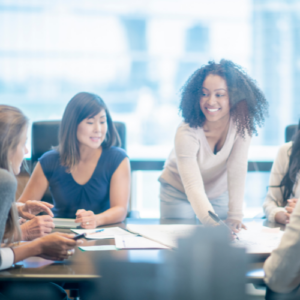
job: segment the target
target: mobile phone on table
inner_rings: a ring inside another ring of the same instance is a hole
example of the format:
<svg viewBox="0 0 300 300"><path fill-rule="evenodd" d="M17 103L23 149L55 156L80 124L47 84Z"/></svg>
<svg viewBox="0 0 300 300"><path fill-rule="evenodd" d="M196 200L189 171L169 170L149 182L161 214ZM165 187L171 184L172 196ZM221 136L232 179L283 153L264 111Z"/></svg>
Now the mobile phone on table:
<svg viewBox="0 0 300 300"><path fill-rule="evenodd" d="M83 233L81 234L76 235L71 239L75 240L82 239L80 238L85 238L86 237L86 233Z"/></svg>

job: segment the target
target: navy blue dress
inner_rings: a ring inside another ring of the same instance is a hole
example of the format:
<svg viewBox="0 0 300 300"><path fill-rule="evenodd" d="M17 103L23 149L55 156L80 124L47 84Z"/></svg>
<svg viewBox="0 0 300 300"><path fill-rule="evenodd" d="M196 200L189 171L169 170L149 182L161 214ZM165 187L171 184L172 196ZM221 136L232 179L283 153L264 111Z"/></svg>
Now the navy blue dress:
<svg viewBox="0 0 300 300"><path fill-rule="evenodd" d="M82 185L78 184L73 178L71 174L66 171L67 168L60 164L60 155L56 150L52 150L45 153L39 160L44 173L49 183L50 191L52 195L54 207L52 210L55 217L62 218L76 218L75 214L78 209L92 210L96 215L110 208L110 183L112 175L127 155L123 149L116 147L111 147L103 150L92 176L86 184Z"/></svg>

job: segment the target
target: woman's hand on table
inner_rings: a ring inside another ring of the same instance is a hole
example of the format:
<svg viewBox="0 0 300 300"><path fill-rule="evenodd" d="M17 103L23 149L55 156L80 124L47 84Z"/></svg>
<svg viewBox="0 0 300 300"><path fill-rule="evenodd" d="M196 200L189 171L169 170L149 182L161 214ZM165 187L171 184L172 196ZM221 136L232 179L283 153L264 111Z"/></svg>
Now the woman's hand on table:
<svg viewBox="0 0 300 300"><path fill-rule="evenodd" d="M284 224L284 225L289 223L290 219L290 213L282 211L280 211L275 214L275 220L277 223Z"/></svg>
<svg viewBox="0 0 300 300"><path fill-rule="evenodd" d="M49 216L53 217L53 212L52 214L51 208L53 208L53 205L49 203L41 201L31 200L29 200L24 203L22 203L18 202L17 205L19 215L23 218L28 219L33 219L38 213L43 212L47 213Z"/></svg>
<svg viewBox="0 0 300 300"><path fill-rule="evenodd" d="M74 254L76 246L80 245L84 242L81 240L73 240L74 234L68 234L56 232L40 238L36 241L40 248L40 257L51 260L63 260Z"/></svg>
<svg viewBox="0 0 300 300"><path fill-rule="evenodd" d="M87 211L84 209L78 209L76 213L76 218L75 222L80 224L81 227L87 229L93 229L97 227L97 223L96 216L92 211Z"/></svg>
<svg viewBox="0 0 300 300"><path fill-rule="evenodd" d="M286 211L280 211L275 214L275 220L277 223L284 224L284 225L289 223L290 219L290 215L291 215L298 201L298 199L296 198L292 198L287 200L287 204L285 208Z"/></svg>
<svg viewBox="0 0 300 300"><path fill-rule="evenodd" d="M297 203L298 199L296 198L291 198L293 199L288 199L287 202L287 204L285 208L287 212L287 213L291 214L293 211Z"/></svg>
<svg viewBox="0 0 300 300"><path fill-rule="evenodd" d="M247 228L241 221L233 219L226 219L225 222L230 228L234 233L238 233L241 229L245 229L246 230Z"/></svg>
<svg viewBox="0 0 300 300"><path fill-rule="evenodd" d="M22 239L25 240L29 241L48 234L52 232L52 230L55 226L53 222L53 218L48 215L43 215L41 216L37 216L21 225Z"/></svg>

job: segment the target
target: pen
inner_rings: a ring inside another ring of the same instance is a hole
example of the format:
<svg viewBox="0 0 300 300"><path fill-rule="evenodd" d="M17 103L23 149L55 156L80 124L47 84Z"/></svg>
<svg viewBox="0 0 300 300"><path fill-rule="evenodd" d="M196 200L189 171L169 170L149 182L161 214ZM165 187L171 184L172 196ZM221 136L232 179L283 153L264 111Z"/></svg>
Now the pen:
<svg viewBox="0 0 300 300"><path fill-rule="evenodd" d="M237 240L239 240L239 239L236 233L232 231L230 227L223 222L216 214L210 211L208 211L209 215L214 221L223 226L224 226L229 229L232 234L235 235Z"/></svg>
<svg viewBox="0 0 300 300"><path fill-rule="evenodd" d="M86 236L87 235L96 233L104 231L104 229L99 229L94 231L89 233L85 233L79 234L73 237L74 240L77 240L81 238L85 238Z"/></svg>

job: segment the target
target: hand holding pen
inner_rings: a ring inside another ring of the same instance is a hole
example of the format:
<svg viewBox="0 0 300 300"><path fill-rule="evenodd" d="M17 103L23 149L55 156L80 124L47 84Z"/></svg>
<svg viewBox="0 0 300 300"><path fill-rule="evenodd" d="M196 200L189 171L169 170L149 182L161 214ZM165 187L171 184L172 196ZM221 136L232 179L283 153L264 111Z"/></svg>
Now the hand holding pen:
<svg viewBox="0 0 300 300"><path fill-rule="evenodd" d="M237 233L242 229L248 230L247 229L247 228L241 221L233 219L226 219L224 222L225 224L231 228L233 232Z"/></svg>
<svg viewBox="0 0 300 300"><path fill-rule="evenodd" d="M238 236L237 236L236 232L233 231L231 227L230 227L226 224L214 213L210 211L208 211L210 217L216 222L220 225L223 226L225 226L230 232L232 234L239 240ZM245 228L245 229L247 228L243 225Z"/></svg>

